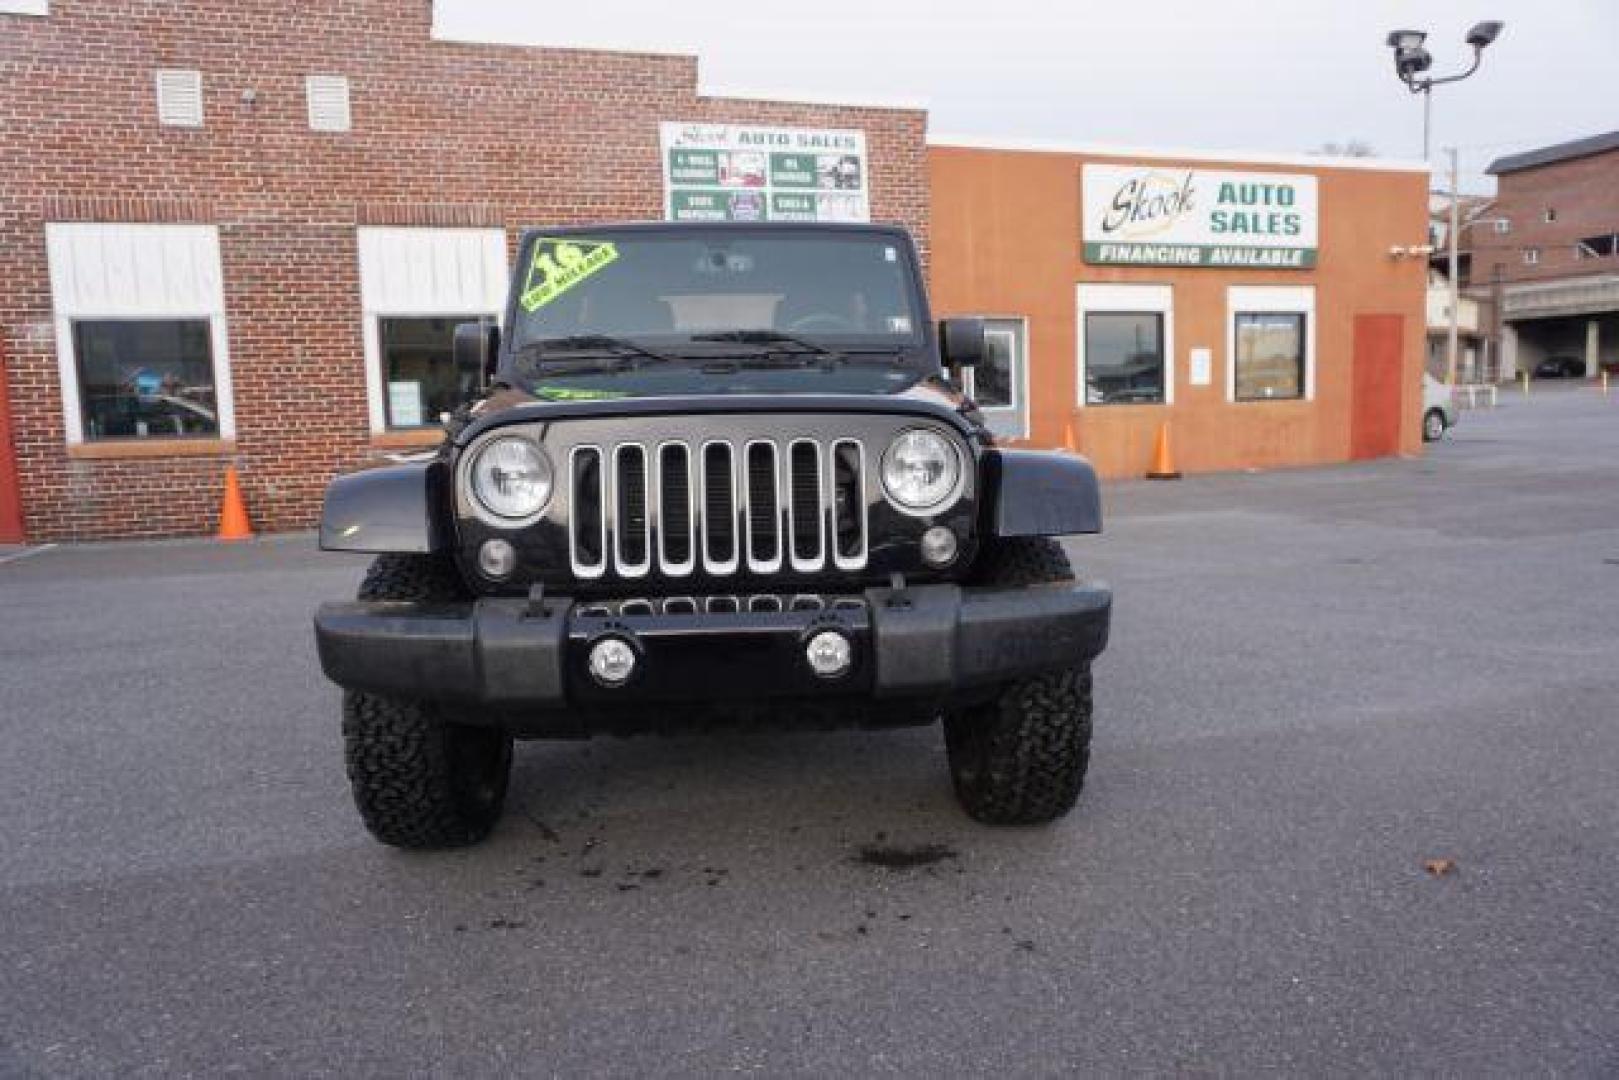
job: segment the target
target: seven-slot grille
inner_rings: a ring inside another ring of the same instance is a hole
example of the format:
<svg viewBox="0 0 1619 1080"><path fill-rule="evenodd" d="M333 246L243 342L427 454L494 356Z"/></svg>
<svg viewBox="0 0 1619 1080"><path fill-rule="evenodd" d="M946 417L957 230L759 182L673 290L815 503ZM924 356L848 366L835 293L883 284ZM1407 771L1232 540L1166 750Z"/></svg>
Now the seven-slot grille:
<svg viewBox="0 0 1619 1080"><path fill-rule="evenodd" d="M856 439L819 440L799 438L789 440L625 442L607 446L579 445L569 451L567 469L570 516L568 531L571 568L578 578L638 578L653 573L678 578L698 571L717 577L745 571L756 574L862 569L867 561L866 463L863 445Z"/></svg>

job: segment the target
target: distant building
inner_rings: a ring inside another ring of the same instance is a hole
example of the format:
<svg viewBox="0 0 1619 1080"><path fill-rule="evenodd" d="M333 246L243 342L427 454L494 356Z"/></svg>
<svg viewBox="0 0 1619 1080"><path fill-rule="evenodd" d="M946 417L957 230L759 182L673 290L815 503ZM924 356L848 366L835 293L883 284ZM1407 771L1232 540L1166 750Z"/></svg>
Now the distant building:
<svg viewBox="0 0 1619 1080"><path fill-rule="evenodd" d="M1462 281L1468 295L1482 302L1485 331L1495 330L1501 341L1500 378L1511 378L1557 356L1582 359L1587 376L1595 376L1602 367L1619 368L1619 130L1504 157L1492 162L1487 171L1498 178L1497 198L1465 228Z"/></svg>

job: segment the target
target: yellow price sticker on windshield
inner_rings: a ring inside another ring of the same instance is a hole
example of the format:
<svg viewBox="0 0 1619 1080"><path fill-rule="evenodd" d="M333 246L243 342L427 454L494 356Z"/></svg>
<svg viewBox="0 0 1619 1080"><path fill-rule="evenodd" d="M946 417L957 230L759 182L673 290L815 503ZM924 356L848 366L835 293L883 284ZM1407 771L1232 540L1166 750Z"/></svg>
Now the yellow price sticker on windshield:
<svg viewBox="0 0 1619 1080"><path fill-rule="evenodd" d="M541 238L535 241L530 265L518 300L526 312L532 312L553 301L570 289L618 259L616 247L612 242L600 241Z"/></svg>

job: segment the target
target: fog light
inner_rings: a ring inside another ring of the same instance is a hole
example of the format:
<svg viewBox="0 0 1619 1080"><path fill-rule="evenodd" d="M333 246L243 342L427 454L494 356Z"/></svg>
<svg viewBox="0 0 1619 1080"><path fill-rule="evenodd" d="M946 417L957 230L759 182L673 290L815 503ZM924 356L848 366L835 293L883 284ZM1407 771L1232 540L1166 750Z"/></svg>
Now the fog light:
<svg viewBox="0 0 1619 1080"><path fill-rule="evenodd" d="M516 553L512 544L502 539L492 539L483 543L478 552L478 565L484 575L491 578L504 578L512 572L516 565Z"/></svg>
<svg viewBox="0 0 1619 1080"><path fill-rule="evenodd" d="M955 560L958 552L958 542L955 533L947 526L932 526L924 532L921 539L921 552L923 560L930 566L939 567L947 566Z"/></svg>
<svg viewBox="0 0 1619 1080"><path fill-rule="evenodd" d="M593 678L604 687L621 687L633 674L637 661L635 652L628 642L616 637L607 637L599 640L592 647L589 654L589 669Z"/></svg>
<svg viewBox="0 0 1619 1080"><path fill-rule="evenodd" d="M840 677L849 670L852 662L852 646L850 640L842 633L828 630L817 633L809 640L806 649L806 659L816 675L825 678Z"/></svg>

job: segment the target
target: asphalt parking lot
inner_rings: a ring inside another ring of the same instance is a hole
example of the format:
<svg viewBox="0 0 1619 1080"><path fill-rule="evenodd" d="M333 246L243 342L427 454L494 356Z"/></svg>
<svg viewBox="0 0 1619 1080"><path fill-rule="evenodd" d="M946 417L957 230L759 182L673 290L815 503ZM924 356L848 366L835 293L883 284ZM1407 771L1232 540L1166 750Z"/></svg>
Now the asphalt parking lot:
<svg viewBox="0 0 1619 1080"><path fill-rule="evenodd" d="M938 731L631 740L520 746L507 818L491 842L468 852L406 855L371 843L351 809L341 766L336 691L319 676L308 621L317 602L351 593L364 563L313 552L311 538L55 548L0 562L0 1074L781 1074L1146 1072L1507 1075L1619 1073L1619 399L1570 388L1474 414L1422 460L1111 487L1108 534L1072 545L1079 566L1117 588L1115 639L1097 666L1098 732L1091 779L1076 814L1052 828L999 832L971 824L953 804ZM866 844L927 848L922 865L886 868L861 859Z"/></svg>

